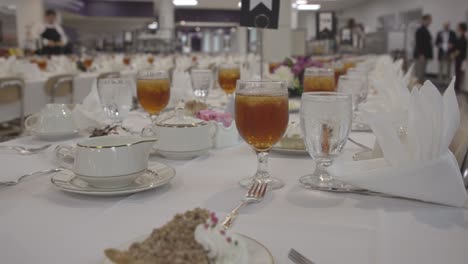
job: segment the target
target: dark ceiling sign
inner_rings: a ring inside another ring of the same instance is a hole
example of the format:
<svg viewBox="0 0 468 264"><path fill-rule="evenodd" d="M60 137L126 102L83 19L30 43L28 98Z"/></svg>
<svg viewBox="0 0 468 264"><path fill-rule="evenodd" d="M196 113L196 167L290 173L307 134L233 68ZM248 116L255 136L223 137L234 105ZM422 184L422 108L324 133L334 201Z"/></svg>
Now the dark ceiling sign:
<svg viewBox="0 0 468 264"><path fill-rule="evenodd" d="M280 0L242 0L240 23L240 26L261 28L278 29L279 17Z"/></svg>

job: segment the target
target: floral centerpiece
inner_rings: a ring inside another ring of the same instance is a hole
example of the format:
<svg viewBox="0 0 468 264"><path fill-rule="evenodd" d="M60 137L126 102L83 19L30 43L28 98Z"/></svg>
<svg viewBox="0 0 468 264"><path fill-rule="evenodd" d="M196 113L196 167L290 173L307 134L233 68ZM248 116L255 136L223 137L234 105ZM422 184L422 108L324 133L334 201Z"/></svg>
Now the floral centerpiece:
<svg viewBox="0 0 468 264"><path fill-rule="evenodd" d="M315 61L308 57L299 56L295 57L286 58L283 62L276 65L270 69L269 77L272 79L286 81L288 84L289 94L293 97L302 95L303 89L302 85L304 73L306 68L311 67L322 67L323 65L321 62Z"/></svg>

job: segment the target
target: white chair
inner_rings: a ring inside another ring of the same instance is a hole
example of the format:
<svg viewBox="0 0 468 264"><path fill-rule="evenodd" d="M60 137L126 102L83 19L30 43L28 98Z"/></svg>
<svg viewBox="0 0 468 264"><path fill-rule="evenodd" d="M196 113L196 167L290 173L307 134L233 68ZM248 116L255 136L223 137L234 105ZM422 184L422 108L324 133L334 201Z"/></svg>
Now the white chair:
<svg viewBox="0 0 468 264"><path fill-rule="evenodd" d="M23 98L24 90L24 81L22 78L14 77L6 77L4 78L0 78L0 107L2 114L0 117L0 122L2 122L2 127L8 128L1 134L22 133L23 129L24 119L24 96ZM18 124L13 124L15 120L19 120Z"/></svg>
<svg viewBox="0 0 468 264"><path fill-rule="evenodd" d="M69 103L72 104L73 102L73 75L69 74L62 74L60 75L56 75L49 78L46 82L44 88L46 93L50 98L50 103L55 103L58 96L59 97L64 97L69 96Z"/></svg>

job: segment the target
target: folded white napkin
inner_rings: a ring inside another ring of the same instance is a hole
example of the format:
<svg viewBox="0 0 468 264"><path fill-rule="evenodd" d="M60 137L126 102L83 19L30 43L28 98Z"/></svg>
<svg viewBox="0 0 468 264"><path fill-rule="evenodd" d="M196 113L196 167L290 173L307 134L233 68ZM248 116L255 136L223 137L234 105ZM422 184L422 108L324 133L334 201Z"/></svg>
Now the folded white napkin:
<svg viewBox="0 0 468 264"><path fill-rule="evenodd" d="M370 190L398 196L447 205L463 207L468 197L457 162L449 149L449 145L455 134L459 124L460 115L453 81L442 97L432 82L427 81L420 90L414 89L412 90L408 112L408 127L406 136L400 136L391 123L391 117L384 113L366 113L367 120L373 131L382 150L383 158L350 162L338 162L330 167L330 173L336 178L352 185Z"/></svg>
<svg viewBox="0 0 468 264"><path fill-rule="evenodd" d="M86 97L81 104L76 105L72 113L72 115L78 128L82 130L91 130L97 128L101 128L111 124L111 122L108 118L101 105L97 89L97 83L96 80L93 84L91 91Z"/></svg>
<svg viewBox="0 0 468 264"><path fill-rule="evenodd" d="M193 96L191 81L190 74L187 72L182 68L177 67L173 72L170 103L171 106L175 106L180 100L190 100L194 97Z"/></svg>

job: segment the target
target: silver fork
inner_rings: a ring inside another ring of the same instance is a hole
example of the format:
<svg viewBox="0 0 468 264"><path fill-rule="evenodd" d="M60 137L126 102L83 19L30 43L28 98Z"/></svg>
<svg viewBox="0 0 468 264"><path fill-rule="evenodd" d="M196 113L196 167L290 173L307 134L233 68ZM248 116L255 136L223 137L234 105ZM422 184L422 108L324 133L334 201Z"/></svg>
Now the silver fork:
<svg viewBox="0 0 468 264"><path fill-rule="evenodd" d="M237 207L232 210L227 216L223 222L222 224L225 230L231 227L238 214L240 209L244 206L253 203L257 203L261 201L265 195L268 185L267 183L261 183L256 181L252 185Z"/></svg>
<svg viewBox="0 0 468 264"><path fill-rule="evenodd" d="M27 148L20 146L0 146L0 148L8 149L16 151L20 154L25 155L29 155L34 154L47 149L52 145L50 144L48 144L43 146L34 148Z"/></svg>
<svg viewBox="0 0 468 264"><path fill-rule="evenodd" d="M301 254L297 251L291 248L288 254L288 258L292 261L297 264L316 264Z"/></svg>
<svg viewBox="0 0 468 264"><path fill-rule="evenodd" d="M46 174L54 172L62 171L64 169L56 168L55 169L51 169L34 172L26 174L21 176L15 180L10 181L6 181L0 182L0 186L13 186L17 185L20 181L27 177L40 174Z"/></svg>

